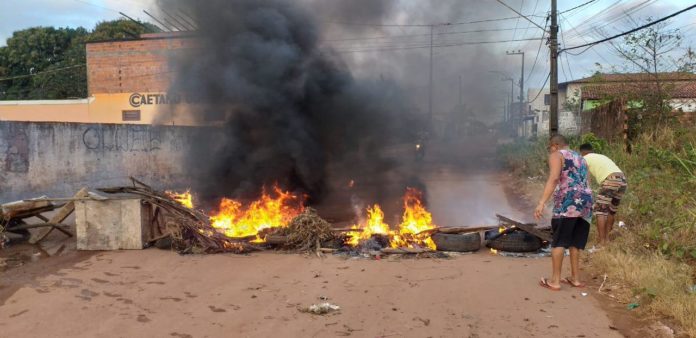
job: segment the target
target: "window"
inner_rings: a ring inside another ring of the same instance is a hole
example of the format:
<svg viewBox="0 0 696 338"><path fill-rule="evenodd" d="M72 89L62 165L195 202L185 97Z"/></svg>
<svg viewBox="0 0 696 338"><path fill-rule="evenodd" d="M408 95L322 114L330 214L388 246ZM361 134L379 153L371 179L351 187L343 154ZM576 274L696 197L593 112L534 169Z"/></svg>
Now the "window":
<svg viewBox="0 0 696 338"><path fill-rule="evenodd" d="M545 94L544 97L544 105L550 105L550 94Z"/></svg>
<svg viewBox="0 0 696 338"><path fill-rule="evenodd" d="M141 119L140 110L126 110L122 111L122 121L140 121Z"/></svg>

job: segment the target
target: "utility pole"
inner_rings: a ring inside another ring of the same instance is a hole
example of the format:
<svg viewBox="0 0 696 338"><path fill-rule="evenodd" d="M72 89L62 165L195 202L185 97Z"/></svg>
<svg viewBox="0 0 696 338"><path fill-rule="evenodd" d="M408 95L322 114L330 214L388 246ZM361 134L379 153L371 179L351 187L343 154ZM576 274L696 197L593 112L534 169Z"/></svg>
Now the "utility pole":
<svg viewBox="0 0 696 338"><path fill-rule="evenodd" d="M508 80L511 82L511 88L509 101L510 101L508 108L508 113L507 117L506 122L509 122L511 120L512 114L512 105L514 101L514 79L510 78L505 79Z"/></svg>
<svg viewBox="0 0 696 338"><path fill-rule="evenodd" d="M459 103L460 109L463 103L463 90L462 75L459 75Z"/></svg>
<svg viewBox="0 0 696 338"><path fill-rule="evenodd" d="M430 25L430 44L429 79L429 127L432 128L433 118L433 37L434 25Z"/></svg>
<svg viewBox="0 0 696 338"><path fill-rule="evenodd" d="M557 0L551 0L551 21L549 42L550 52L550 107L549 130L549 135L551 136L558 133L558 115L559 111L558 92L558 45Z"/></svg>
<svg viewBox="0 0 696 338"><path fill-rule="evenodd" d="M519 116L516 125L517 126L522 120L524 113L524 71L525 59L524 57L525 53L519 50L516 52L507 52L507 55L521 55L522 57L521 73L520 82L520 90L519 101L520 99Z"/></svg>

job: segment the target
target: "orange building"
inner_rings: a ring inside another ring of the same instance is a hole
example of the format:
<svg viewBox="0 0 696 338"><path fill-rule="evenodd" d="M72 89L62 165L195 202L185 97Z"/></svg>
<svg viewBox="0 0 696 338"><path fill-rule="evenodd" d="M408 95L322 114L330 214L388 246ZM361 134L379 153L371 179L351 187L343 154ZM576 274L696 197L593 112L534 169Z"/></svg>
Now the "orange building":
<svg viewBox="0 0 696 338"><path fill-rule="evenodd" d="M176 95L168 94L173 74L169 62L172 53L185 48L193 48L195 41L189 33L158 33L154 34L143 34L139 39L118 41L89 42L86 47L88 87L88 98L73 100L50 100L0 101L0 121L67 122L185 125L192 125L196 122L187 108Z"/></svg>

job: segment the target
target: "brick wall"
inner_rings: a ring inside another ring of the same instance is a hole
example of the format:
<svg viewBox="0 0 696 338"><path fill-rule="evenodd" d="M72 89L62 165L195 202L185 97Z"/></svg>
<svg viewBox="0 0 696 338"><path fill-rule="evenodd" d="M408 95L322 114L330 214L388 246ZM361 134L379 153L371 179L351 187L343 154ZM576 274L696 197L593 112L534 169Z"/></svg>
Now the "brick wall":
<svg viewBox="0 0 696 338"><path fill-rule="evenodd" d="M86 48L87 56L88 84L89 94L141 92L164 92L168 90L172 78L172 74L169 64L169 57L178 50L195 47L192 37L173 37L147 36L137 40L88 43Z"/></svg>

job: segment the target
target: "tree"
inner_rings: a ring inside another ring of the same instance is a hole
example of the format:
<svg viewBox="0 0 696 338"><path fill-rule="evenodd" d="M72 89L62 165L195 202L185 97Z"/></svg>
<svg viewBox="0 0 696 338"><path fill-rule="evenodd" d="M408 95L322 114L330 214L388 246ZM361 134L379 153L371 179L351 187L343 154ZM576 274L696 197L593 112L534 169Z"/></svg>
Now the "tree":
<svg viewBox="0 0 696 338"><path fill-rule="evenodd" d="M140 35L144 33L159 32L159 28L149 23L134 22L130 20L120 19L121 20L105 21L98 23L88 38L88 42L112 40L123 40L139 38Z"/></svg>
<svg viewBox="0 0 696 338"><path fill-rule="evenodd" d="M663 22L625 36L622 42L610 42L616 54L625 61L624 72L642 73L646 76L645 80L624 83L624 98L628 100L637 100L642 102L642 107L645 117L654 119L654 124L659 125L663 124L671 110L668 103L674 86L673 77L666 74L676 72L691 73L696 69L695 56L691 48L682 49L683 37L679 29L668 28L668 24ZM653 18L647 18L646 22L652 22ZM638 26L638 22L632 21L633 25Z"/></svg>
<svg viewBox="0 0 696 338"><path fill-rule="evenodd" d="M136 39L142 33L159 31L155 26L145 23L138 23L128 20L101 21L91 33L83 27L72 28L34 27L14 32L7 42L7 46L0 48L0 100L45 99L62 99L80 97L86 97L87 93L86 58L85 43L92 41Z"/></svg>

